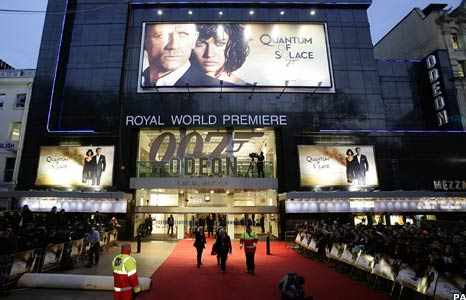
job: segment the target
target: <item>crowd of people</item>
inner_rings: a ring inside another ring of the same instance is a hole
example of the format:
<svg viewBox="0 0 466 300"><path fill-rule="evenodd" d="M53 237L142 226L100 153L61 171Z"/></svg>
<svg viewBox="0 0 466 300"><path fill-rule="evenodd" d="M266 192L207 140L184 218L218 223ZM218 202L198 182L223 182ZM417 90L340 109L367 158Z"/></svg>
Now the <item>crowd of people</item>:
<svg viewBox="0 0 466 300"><path fill-rule="evenodd" d="M384 257L393 259L396 266L400 267L405 264L411 267L416 273L417 277L425 276L432 267L441 274L448 276L453 274L466 277L466 223L461 221L450 224L441 224L434 222L421 222L417 224L386 226L380 224L367 226L363 224L354 225L350 223L340 224L338 222L312 221L297 226L298 232L308 235L308 239L313 238L316 242L319 253L325 258L325 249L331 249L333 243L346 244L351 250L354 255L362 250L365 253L377 257Z"/></svg>
<svg viewBox="0 0 466 300"><path fill-rule="evenodd" d="M98 212L85 214L81 213L71 213L67 212L63 209L59 210L54 206L49 213L34 213L29 209L28 205L24 205L21 209L0 212L0 232L8 232L9 239L16 240L12 243L0 243L0 249L7 247L13 248L12 251L19 252L39 248L49 243L59 243L84 238L93 226L99 231L113 231L117 229L119 225L115 218L111 218Z"/></svg>

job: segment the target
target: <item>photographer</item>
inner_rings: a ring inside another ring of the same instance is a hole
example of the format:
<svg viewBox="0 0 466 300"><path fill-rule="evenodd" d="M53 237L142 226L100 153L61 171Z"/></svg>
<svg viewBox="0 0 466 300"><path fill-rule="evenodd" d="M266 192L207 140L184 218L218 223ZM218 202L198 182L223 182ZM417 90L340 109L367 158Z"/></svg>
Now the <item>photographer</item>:
<svg viewBox="0 0 466 300"><path fill-rule="evenodd" d="M304 278L301 276L299 276L295 273L290 272L282 278L279 284L279 288L281 293L281 300L311 300L314 298L305 296L304 287Z"/></svg>
<svg viewBox="0 0 466 300"><path fill-rule="evenodd" d="M265 157L262 151L261 151L259 155L257 157L258 160L256 166L257 164L257 167L258 177L263 178L265 177L264 170L264 163Z"/></svg>

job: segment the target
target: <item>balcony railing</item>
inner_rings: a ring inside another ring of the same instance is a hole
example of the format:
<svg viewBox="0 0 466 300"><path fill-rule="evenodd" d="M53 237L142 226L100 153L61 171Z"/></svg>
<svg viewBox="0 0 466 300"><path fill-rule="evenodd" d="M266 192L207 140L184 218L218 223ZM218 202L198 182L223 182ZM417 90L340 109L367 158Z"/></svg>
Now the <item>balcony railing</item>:
<svg viewBox="0 0 466 300"><path fill-rule="evenodd" d="M196 177L200 176L198 171L191 175L184 174L184 164L182 163L180 168L181 172L177 170L176 166L170 166L170 164L156 161L137 161L137 177ZM236 172L227 171L227 166L223 165L219 173L217 168L215 174L210 166L204 169L207 173L207 176L226 177L247 177L258 178L258 170L256 162L252 163L250 159L237 159ZM264 164L264 178L275 178L273 162L267 161ZM195 169L199 171L199 166L196 165Z"/></svg>

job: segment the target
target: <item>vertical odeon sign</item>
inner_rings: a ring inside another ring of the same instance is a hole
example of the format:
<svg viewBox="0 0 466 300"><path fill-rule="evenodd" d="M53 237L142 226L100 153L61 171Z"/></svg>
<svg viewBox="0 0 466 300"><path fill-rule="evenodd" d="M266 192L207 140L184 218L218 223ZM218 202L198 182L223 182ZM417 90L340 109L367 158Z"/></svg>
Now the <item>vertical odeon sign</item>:
<svg viewBox="0 0 466 300"><path fill-rule="evenodd" d="M428 73L428 77L432 92L434 111L436 117L437 123L439 127L443 126L449 123L449 118L446 105L445 98L445 88L442 82L441 69L440 71L439 57L435 54L430 54L426 59L426 66Z"/></svg>

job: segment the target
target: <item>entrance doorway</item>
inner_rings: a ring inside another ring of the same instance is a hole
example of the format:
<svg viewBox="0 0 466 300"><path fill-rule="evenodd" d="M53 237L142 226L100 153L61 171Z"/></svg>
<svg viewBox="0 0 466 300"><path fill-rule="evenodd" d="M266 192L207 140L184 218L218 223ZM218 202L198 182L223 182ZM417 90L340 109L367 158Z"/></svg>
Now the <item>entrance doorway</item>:
<svg viewBox="0 0 466 300"><path fill-rule="evenodd" d="M188 224L185 227L185 237L193 237L194 232L197 226L203 226L207 237L212 237L216 236L216 233L220 227L224 228L228 231L228 225L227 214L215 213L201 213L197 214L185 214L185 224Z"/></svg>

